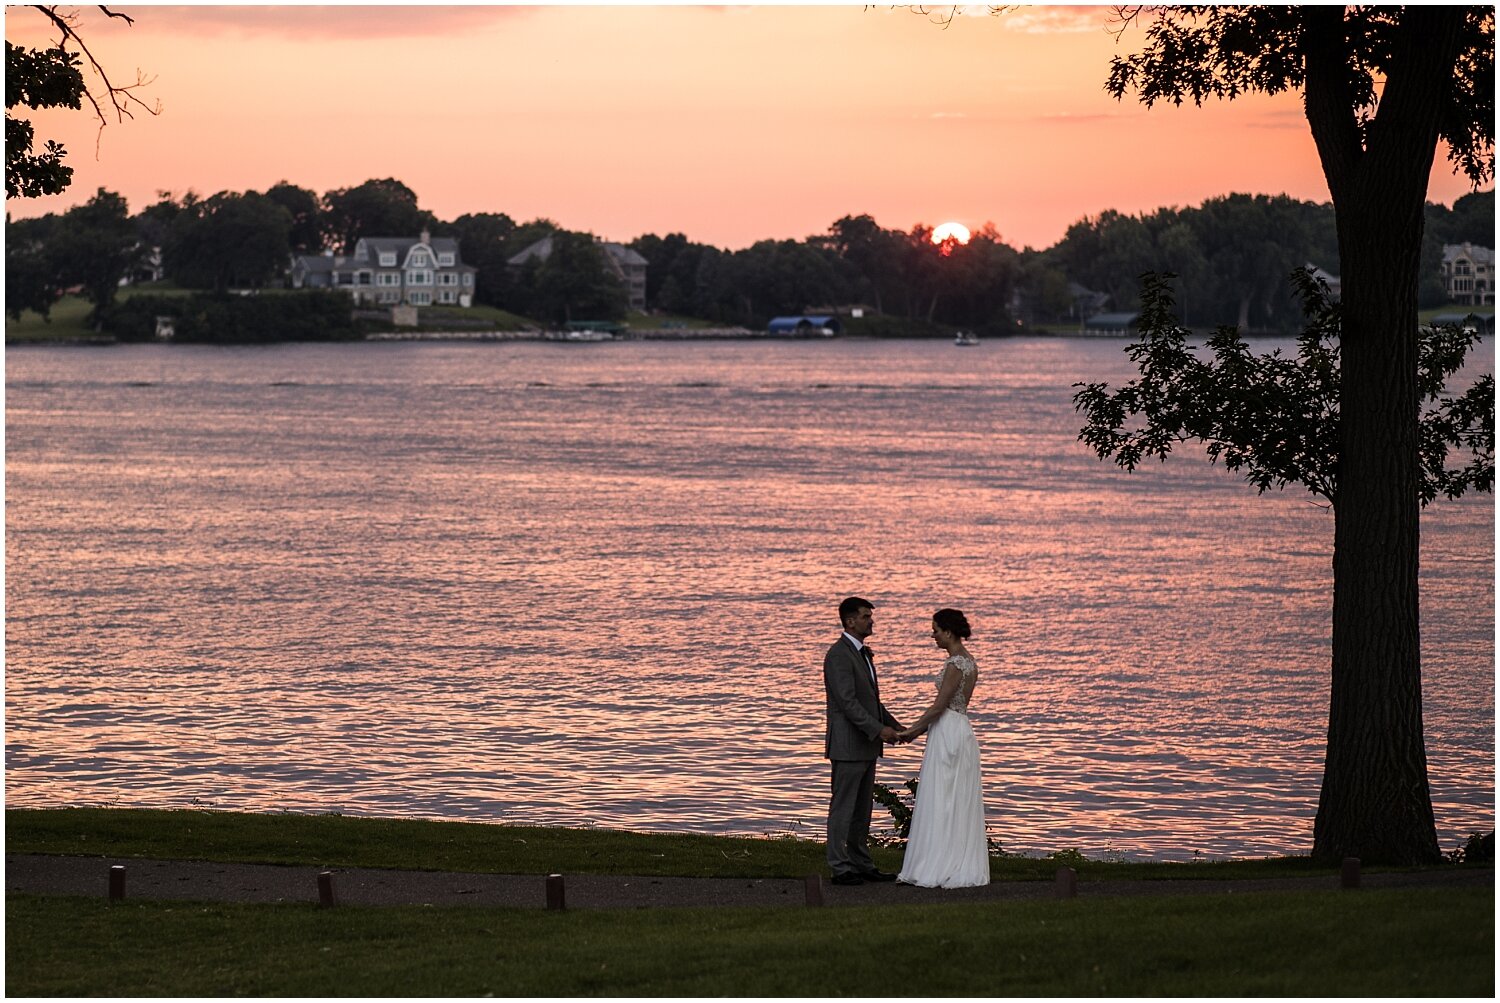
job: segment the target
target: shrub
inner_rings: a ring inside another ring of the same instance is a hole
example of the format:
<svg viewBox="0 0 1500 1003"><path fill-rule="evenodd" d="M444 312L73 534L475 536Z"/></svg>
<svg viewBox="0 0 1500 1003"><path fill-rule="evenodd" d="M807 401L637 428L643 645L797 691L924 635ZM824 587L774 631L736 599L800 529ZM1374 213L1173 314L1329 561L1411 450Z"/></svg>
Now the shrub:
<svg viewBox="0 0 1500 1003"><path fill-rule="evenodd" d="M878 782L874 784L874 800L891 814L893 835L878 840L885 845L903 845L909 836L915 798L918 785L918 779L908 779L903 785L909 793L905 795L899 794L887 786Z"/></svg>
<svg viewBox="0 0 1500 1003"><path fill-rule="evenodd" d="M212 343L262 343L267 342L344 340L362 337L354 323L349 298L335 291L315 290L281 295L229 296L198 294L187 296L138 295L118 304L104 317L104 329L122 341L146 341L155 339L157 316L173 317L176 341Z"/></svg>
<svg viewBox="0 0 1500 1003"><path fill-rule="evenodd" d="M1494 847L1495 833L1492 831L1487 833L1472 833L1463 846L1454 850L1447 854L1448 859L1456 864L1493 866L1494 860Z"/></svg>

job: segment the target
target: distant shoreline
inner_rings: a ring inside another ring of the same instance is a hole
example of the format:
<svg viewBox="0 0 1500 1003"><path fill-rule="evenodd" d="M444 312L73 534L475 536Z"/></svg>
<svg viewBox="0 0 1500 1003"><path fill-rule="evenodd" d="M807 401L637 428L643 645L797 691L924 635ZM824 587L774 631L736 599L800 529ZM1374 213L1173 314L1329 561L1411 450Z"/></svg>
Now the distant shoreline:
<svg viewBox="0 0 1500 1003"><path fill-rule="evenodd" d="M598 337L580 336L580 332L557 331L455 330L376 332L360 338L317 341L181 341L177 344L239 345L364 343L377 342L468 342L472 343L531 342L590 344L642 341L752 341L772 343L851 340L896 341L912 340L952 344L949 336L905 335L845 335L805 337L790 335L775 335L743 328L681 328L632 330L619 334ZM5 340L6 348L34 346L103 347L126 344L173 344L173 340L121 341L109 335ZM994 336L985 340L1006 340L1025 337L1084 338L1095 340L1129 340L1134 334L1100 334L1075 331L1029 330L1024 332Z"/></svg>

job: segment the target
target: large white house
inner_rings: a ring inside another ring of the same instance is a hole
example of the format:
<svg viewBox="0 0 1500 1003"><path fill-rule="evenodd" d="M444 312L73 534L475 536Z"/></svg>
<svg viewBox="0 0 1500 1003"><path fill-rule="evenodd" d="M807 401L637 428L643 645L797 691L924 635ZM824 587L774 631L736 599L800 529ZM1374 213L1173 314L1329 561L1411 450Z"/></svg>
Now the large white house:
<svg viewBox="0 0 1500 1003"><path fill-rule="evenodd" d="M1494 249L1465 243L1453 245L1443 245L1442 276L1450 301L1466 305L1486 305L1494 303Z"/></svg>
<svg viewBox="0 0 1500 1003"><path fill-rule="evenodd" d="M294 257L290 280L294 288L330 288L348 291L356 304L425 306L452 305L469 308L473 303L476 269L461 262L456 238L434 237L424 230L418 238L384 237L361 238L350 255L325 254Z"/></svg>

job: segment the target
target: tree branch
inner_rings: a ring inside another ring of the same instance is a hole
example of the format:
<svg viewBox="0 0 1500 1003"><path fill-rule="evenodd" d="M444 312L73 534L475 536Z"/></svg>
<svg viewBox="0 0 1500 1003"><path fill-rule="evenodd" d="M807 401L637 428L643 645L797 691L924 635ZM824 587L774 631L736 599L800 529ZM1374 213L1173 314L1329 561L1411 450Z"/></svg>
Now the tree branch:
<svg viewBox="0 0 1500 1003"><path fill-rule="evenodd" d="M1107 21L1106 29L1118 42L1123 35L1134 23L1138 21L1143 12L1147 9L1145 5L1117 5L1112 8L1112 12Z"/></svg>
<svg viewBox="0 0 1500 1003"><path fill-rule="evenodd" d="M1367 126L1365 151L1371 160L1370 170L1387 177L1398 177L1402 186L1418 185L1425 196L1430 170L1403 148L1392 148L1393 140L1427 149L1435 148L1440 128L1440 117L1433 111L1442 107L1447 90L1452 86L1453 69L1460 49L1460 34L1467 11L1461 7L1408 7L1401 14L1400 47L1393 51L1385 85L1376 114Z"/></svg>
<svg viewBox="0 0 1500 1003"><path fill-rule="evenodd" d="M1328 185L1336 206L1342 202L1348 192L1364 151L1352 88L1349 83L1342 7L1309 6L1302 9L1303 28L1300 43L1305 79L1304 108Z"/></svg>
<svg viewBox="0 0 1500 1003"><path fill-rule="evenodd" d="M154 116L161 113L160 101L153 108L133 93L136 89L149 85L155 78L147 79L138 70L136 83L124 86L114 85L103 67L76 31L77 12L60 12L58 5L31 5L46 17L62 33L56 45L62 50L70 40L81 51L104 86L104 93L98 98L89 90L84 93L100 122L100 134L109 121L100 100L106 100L114 110L117 122L133 117L132 105ZM135 20L126 14L101 5L99 9L109 18L123 20L132 26Z"/></svg>

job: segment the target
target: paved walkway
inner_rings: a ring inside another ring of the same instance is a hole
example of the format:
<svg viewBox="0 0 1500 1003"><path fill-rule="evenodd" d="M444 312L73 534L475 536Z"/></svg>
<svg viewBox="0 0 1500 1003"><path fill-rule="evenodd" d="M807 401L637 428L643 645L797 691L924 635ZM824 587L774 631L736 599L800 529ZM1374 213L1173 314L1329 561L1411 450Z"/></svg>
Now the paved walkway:
<svg viewBox="0 0 1500 1003"><path fill-rule="evenodd" d="M546 876L483 874L353 868L332 868L68 856L6 854L6 892L107 897L111 865L124 865L126 898L248 902L319 902L318 875L329 869L337 905L409 905L547 908ZM712 907L717 906L807 906L809 885L802 879L756 879L645 877L577 874L563 877L566 908ZM1055 897L1058 887L1051 881L1001 882L970 889L923 889L890 883L835 887L823 879L819 888L825 906L1037 899ZM1340 878L1336 875L1305 878L1234 880L1188 880L1077 882L1078 897L1161 894L1235 894L1266 891L1313 890L1341 891ZM1361 888L1494 886L1493 869L1453 868L1409 873L1369 873L1361 876Z"/></svg>

